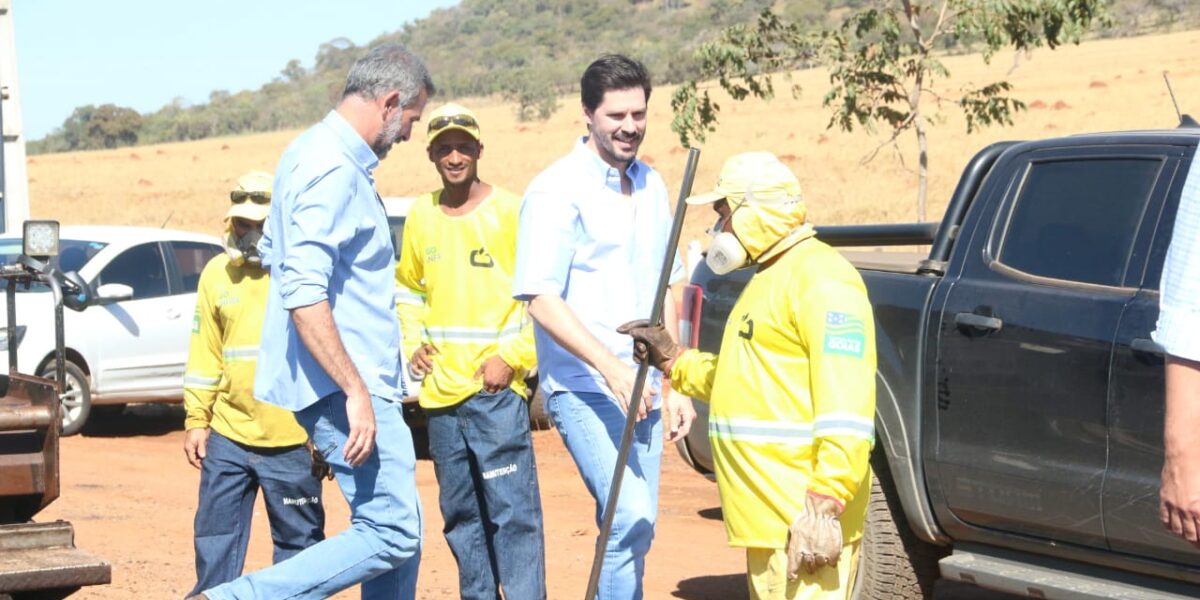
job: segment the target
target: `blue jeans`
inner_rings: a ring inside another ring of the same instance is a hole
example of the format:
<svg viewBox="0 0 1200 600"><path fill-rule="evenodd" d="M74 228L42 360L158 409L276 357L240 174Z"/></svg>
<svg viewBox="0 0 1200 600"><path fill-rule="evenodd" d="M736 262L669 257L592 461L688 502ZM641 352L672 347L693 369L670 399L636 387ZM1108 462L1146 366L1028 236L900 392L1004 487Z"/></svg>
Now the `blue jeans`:
<svg viewBox="0 0 1200 600"><path fill-rule="evenodd" d="M546 598L542 512L526 400L510 389L495 393L481 392L452 407L427 410L430 451L439 485L439 502L445 523L443 532L458 564L461 596L464 600L499 600L498 584L503 588L505 599L542 600Z"/></svg>
<svg viewBox="0 0 1200 600"><path fill-rule="evenodd" d="M273 560L277 563L324 539L324 511L321 502L322 483L311 473L311 457L304 445L279 448L258 448L241 445L211 430L206 447L207 454L202 463L198 505L194 525L194 541L197 583L190 595L240 577L244 564L257 489L262 488L274 546Z"/></svg>
<svg viewBox="0 0 1200 600"><path fill-rule="evenodd" d="M636 425L599 582L597 598L604 600L641 600L645 558L654 537L662 447L661 410L653 409L645 419ZM625 414L615 400L602 393L556 392L548 398L547 407L589 491L597 502L596 521L600 524L611 487L613 474L625 421Z"/></svg>
<svg viewBox="0 0 1200 600"><path fill-rule="evenodd" d="M375 449L363 465L351 468L345 461L343 454L349 427L345 407L345 395L339 392L325 397L296 413L297 420L308 432L313 442L329 463L351 511L351 526L340 534L314 545L283 562L204 592L210 600L304 600L325 598L353 585L362 583L362 599L367 600L414 600L416 593L416 581L421 550L422 514L415 483L415 459L411 434L403 419L401 405L378 397L371 397L376 423Z"/></svg>

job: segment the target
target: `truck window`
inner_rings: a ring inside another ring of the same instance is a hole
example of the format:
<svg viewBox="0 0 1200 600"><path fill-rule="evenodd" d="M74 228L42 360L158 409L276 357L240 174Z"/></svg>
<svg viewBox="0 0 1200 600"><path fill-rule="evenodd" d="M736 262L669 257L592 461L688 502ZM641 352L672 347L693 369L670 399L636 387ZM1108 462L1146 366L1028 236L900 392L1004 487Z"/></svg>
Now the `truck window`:
<svg viewBox="0 0 1200 600"><path fill-rule="evenodd" d="M1027 274L1066 281L1112 286L1122 286L1129 256L1146 206L1163 163L1159 159L1115 158L1036 162L1031 165L1017 197L1013 203L998 255L999 262Z"/></svg>
<svg viewBox="0 0 1200 600"><path fill-rule="evenodd" d="M1162 272L1173 233L1176 214L1182 194L1182 184L1166 198L1163 212L1159 219L1150 252L1142 287L1151 290L1160 290ZM1186 169L1181 169L1177 177L1183 183L1196 174L1191 171L1200 170L1200 160L1192 157Z"/></svg>

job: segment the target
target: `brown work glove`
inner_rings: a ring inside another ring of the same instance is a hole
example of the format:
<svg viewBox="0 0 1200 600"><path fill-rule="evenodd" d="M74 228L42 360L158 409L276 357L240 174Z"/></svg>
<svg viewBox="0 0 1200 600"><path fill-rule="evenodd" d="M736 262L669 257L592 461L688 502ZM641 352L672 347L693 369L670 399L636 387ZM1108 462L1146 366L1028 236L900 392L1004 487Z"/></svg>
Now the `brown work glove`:
<svg viewBox="0 0 1200 600"><path fill-rule="evenodd" d="M839 518L843 508L834 498L808 492L805 499L805 509L790 526L787 544L788 566L787 571L789 581L799 578L801 569L808 573L812 573L823 567L836 565L842 550L842 533Z"/></svg>
<svg viewBox="0 0 1200 600"><path fill-rule="evenodd" d="M309 450L311 459L311 473L313 477L319 480L322 478L332 480L334 477L331 467L327 462L321 452L317 450L310 440L306 444L306 448Z"/></svg>
<svg viewBox="0 0 1200 600"><path fill-rule="evenodd" d="M671 363L682 351L681 347L675 343L662 325L651 325L647 318L626 322L617 328L617 332L630 335L634 340L634 360L640 364L649 364L668 374Z"/></svg>

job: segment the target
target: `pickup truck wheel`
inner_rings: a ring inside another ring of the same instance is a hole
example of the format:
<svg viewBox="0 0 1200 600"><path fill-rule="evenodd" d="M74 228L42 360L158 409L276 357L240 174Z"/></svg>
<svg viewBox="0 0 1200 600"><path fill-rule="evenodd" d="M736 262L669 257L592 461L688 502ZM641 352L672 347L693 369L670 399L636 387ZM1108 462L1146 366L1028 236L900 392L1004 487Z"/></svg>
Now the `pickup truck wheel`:
<svg viewBox="0 0 1200 600"><path fill-rule="evenodd" d="M934 584L939 577L938 560L947 554L943 548L921 541L908 527L898 500L895 496L894 484L886 464L881 461L872 461L878 463L873 477L864 536L861 545L856 579L851 596L852 600L918 600L931 597Z"/></svg>
<svg viewBox="0 0 1200 600"><path fill-rule="evenodd" d="M62 414L62 424L61 435L68 436L77 434L82 430L88 419L92 409L89 383L88 378L81 368L68 360L64 363L65 377L65 388L60 403L60 407ZM48 378L53 380L56 376L55 369L55 363L49 362L39 372L39 376Z"/></svg>

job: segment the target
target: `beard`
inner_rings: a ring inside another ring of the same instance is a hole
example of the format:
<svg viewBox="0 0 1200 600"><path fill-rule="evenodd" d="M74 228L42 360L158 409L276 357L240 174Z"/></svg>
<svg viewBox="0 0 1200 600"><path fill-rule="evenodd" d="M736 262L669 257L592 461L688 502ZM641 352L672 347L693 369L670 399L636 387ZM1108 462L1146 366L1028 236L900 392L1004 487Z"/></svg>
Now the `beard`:
<svg viewBox="0 0 1200 600"><path fill-rule="evenodd" d="M393 145L397 142L403 127L402 118L402 111L398 111L396 115L385 123L384 127L377 136L371 146L373 151L380 160L384 159L389 152Z"/></svg>
<svg viewBox="0 0 1200 600"><path fill-rule="evenodd" d="M643 136L639 133L629 134L617 131L607 135L597 135L593 134L600 152L611 158L616 162L622 163L627 165L635 159ZM631 144L632 148L627 151L616 146L618 141Z"/></svg>

